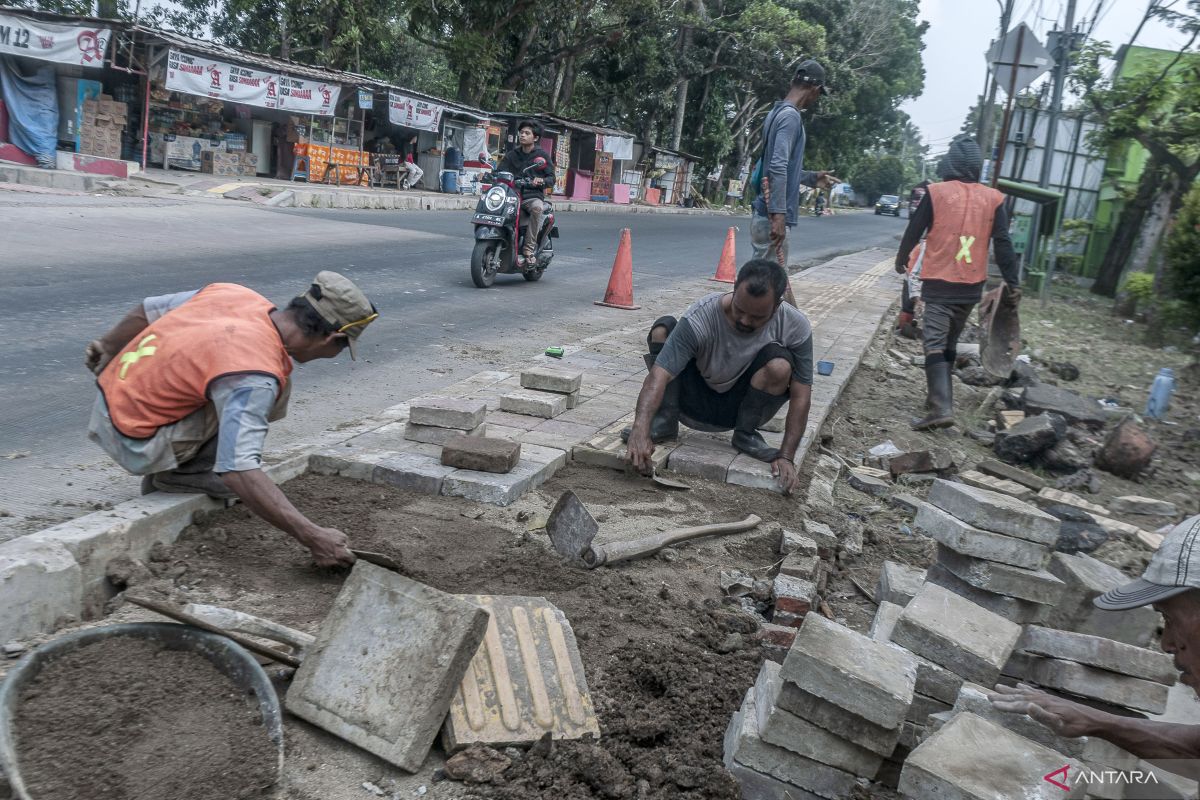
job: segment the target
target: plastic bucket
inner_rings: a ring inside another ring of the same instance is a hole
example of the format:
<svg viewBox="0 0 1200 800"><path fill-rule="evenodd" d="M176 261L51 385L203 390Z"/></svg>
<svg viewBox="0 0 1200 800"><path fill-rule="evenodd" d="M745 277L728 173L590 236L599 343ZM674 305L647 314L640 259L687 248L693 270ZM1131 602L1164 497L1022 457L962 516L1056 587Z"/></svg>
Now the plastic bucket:
<svg viewBox="0 0 1200 800"><path fill-rule="evenodd" d="M443 170L441 173L441 181L442 191L446 193L458 193L458 172L454 170Z"/></svg>

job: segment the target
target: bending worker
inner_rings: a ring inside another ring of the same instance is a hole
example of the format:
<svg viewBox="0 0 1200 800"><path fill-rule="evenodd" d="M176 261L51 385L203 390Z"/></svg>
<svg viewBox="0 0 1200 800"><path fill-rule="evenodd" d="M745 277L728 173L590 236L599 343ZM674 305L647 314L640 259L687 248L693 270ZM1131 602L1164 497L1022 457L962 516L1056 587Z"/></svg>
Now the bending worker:
<svg viewBox="0 0 1200 800"><path fill-rule="evenodd" d="M357 338L379 314L361 290L338 272L322 271L306 291L281 310L252 290L236 284L214 283L196 291L146 298L109 332L86 347L86 365L98 378L98 391L89 427L89 437L130 473L143 476L142 494L154 491L203 493L217 499L239 497L254 513L308 547L319 567L353 563L344 532L315 524L298 511L261 468L263 446L270 422L286 415L293 364L337 356L346 347L354 358Z"/></svg>
<svg viewBox="0 0 1200 800"><path fill-rule="evenodd" d="M1160 646L1165 653L1172 655L1182 683L1200 695L1200 515L1189 518L1172 529L1150 561L1141 578L1097 597L1094 602L1101 610L1122 611L1150 605L1162 614L1164 623ZM990 700L996 708L1011 713L1027 715L1062 737L1092 736L1101 738L1146 761L1192 780L1200 779L1200 725L1169 723L1116 715L1044 692L1024 684L1013 687L998 685Z"/></svg>
<svg viewBox="0 0 1200 800"><path fill-rule="evenodd" d="M709 431L733 430L732 446L742 453L772 465L772 472L784 492L793 491L797 482L794 460L808 421L811 398L813 352L811 324L805 315L793 306L782 302L788 285L787 273L774 259L756 258L741 266L732 293L713 293L693 304L680 320L668 316L656 320L647 337L649 353L644 357L650 370L638 397L634 425L625 432L628 460L643 473L651 469L654 444L677 437L680 420L693 429ZM790 402L781 447L770 447L757 429Z"/></svg>
<svg viewBox="0 0 1200 800"><path fill-rule="evenodd" d="M956 345L972 309L980 301L987 279L989 240L994 247L996 260L1008 289L1001 302L1013 308L1020 299L1018 264L1008 232L1009 220L1002 193L979 183L983 157L977 144L967 136L956 137L937 169L942 182L933 184L910 217L895 263L895 271L902 274L916 263L918 244L927 231L921 274L924 304L923 343L927 384L927 415L912 422L914 431L953 426L952 370L956 357Z"/></svg>

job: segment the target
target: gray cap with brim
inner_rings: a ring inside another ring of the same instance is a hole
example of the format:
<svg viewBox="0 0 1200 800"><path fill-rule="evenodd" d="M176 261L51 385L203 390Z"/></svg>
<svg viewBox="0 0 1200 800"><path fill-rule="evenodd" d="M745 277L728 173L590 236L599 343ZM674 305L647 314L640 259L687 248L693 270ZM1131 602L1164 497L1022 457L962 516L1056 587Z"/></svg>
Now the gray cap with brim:
<svg viewBox="0 0 1200 800"><path fill-rule="evenodd" d="M1186 520L1173 528L1166 536L1141 577L1130 583L1102 594L1094 600L1094 604L1101 609L1116 611L1132 609L1163 601L1193 589L1200 589L1200 514Z"/></svg>

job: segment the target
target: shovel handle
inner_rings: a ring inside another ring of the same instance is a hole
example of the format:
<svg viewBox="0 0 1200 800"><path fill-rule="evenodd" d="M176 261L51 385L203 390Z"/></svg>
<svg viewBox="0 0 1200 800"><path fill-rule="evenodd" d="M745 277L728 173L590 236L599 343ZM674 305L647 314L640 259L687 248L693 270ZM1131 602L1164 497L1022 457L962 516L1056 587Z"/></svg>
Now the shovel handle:
<svg viewBox="0 0 1200 800"><path fill-rule="evenodd" d="M735 522L719 523L674 530L632 541L593 546L584 556L585 563L590 567L612 564L634 559L655 553L665 547L694 539L713 535L743 532L755 528L761 521L761 517L751 514L741 521Z"/></svg>

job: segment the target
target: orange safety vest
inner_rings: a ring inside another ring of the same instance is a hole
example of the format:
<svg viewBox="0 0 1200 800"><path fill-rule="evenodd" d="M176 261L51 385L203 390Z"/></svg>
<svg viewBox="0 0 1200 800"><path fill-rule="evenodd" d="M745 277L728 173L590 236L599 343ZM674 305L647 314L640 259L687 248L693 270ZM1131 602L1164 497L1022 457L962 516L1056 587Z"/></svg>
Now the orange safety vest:
<svg viewBox="0 0 1200 800"><path fill-rule="evenodd" d="M988 250L996 208L1005 200L1002 193L985 185L956 181L933 183L928 188L930 199L933 206L933 223L927 234L921 273L921 280L936 280L964 284L983 283L987 278ZM914 248L909 258L909 271L915 265L920 249Z"/></svg>
<svg viewBox="0 0 1200 800"><path fill-rule="evenodd" d="M127 347L105 367L98 380L116 430L129 438L150 439L159 427L179 421L208 403L207 391L212 381L227 375L257 373L273 376L283 387L294 366L269 315L276 306L256 292L237 284L217 283L209 286L141 331Z"/></svg>

